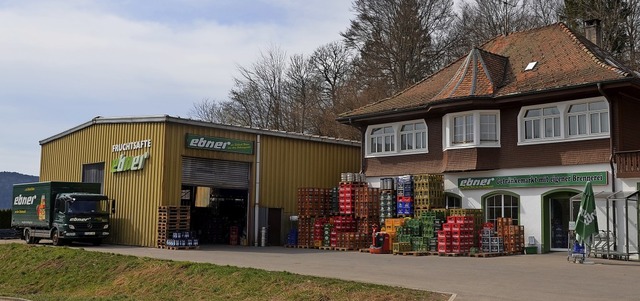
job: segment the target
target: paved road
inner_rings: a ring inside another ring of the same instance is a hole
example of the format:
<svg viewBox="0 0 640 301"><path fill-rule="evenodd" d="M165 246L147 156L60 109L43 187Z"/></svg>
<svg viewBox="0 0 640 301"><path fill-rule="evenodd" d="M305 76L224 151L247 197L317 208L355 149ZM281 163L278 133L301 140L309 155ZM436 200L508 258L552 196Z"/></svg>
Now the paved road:
<svg viewBox="0 0 640 301"><path fill-rule="evenodd" d="M455 294L453 300L604 300L640 300L640 287L637 282L640 271L640 262L597 259L589 258L586 264L575 264L567 261L566 252L548 254L507 256L487 258L430 256L375 255L366 253L277 247L250 247L218 245L214 246L203 246L198 250L172 250L114 245L104 245L99 247L85 246L87 250L182 261L202 262L243 267L250 267L274 271L287 271L293 273L350 280Z"/></svg>

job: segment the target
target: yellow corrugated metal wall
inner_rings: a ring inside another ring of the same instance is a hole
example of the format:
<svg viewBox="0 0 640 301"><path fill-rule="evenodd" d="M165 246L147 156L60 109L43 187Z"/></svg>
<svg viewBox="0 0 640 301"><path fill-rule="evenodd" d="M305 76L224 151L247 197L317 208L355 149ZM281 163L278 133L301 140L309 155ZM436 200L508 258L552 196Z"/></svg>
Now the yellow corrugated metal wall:
<svg viewBox="0 0 640 301"><path fill-rule="evenodd" d="M359 172L361 167L359 146L328 143L263 135L261 139L261 178L260 207L283 208L285 216L297 214L297 188L306 187L331 188L338 185L341 172Z"/></svg>
<svg viewBox="0 0 640 301"><path fill-rule="evenodd" d="M164 123L132 123L96 124L61 138L42 145L40 181L82 181L82 164L105 162L104 193L116 201L116 212L113 216L113 225L109 242L119 244L146 246L155 246L157 237L157 207L162 204L163 186L163 177L165 157L163 148L165 144ZM118 158L121 153L127 156L133 156L140 155L148 151L150 155L142 170L113 173L110 171L111 161ZM151 139L151 147L121 152L112 152L112 145L137 141Z"/></svg>
<svg viewBox="0 0 640 301"><path fill-rule="evenodd" d="M136 122L132 123L98 123L42 145L40 181L82 181L82 164L105 162L104 193L116 200L117 205L110 242L117 244L148 246L157 246L157 236L158 206L180 205L183 156L246 162L251 163L249 195L249 211L253 212L255 204L255 147L252 155L185 148L186 133L256 142L256 134L173 122ZM331 188L338 184L341 172L358 172L360 168L360 145L345 145L261 134L261 181L259 201L261 207L283 208L284 218L297 212L297 189L301 187L316 187ZM112 152L113 144L151 139L152 147L121 152L127 156L141 155L147 150L150 155L143 170L114 173L110 171L111 161L120 157L120 152ZM249 231L253 231L254 213L248 215Z"/></svg>

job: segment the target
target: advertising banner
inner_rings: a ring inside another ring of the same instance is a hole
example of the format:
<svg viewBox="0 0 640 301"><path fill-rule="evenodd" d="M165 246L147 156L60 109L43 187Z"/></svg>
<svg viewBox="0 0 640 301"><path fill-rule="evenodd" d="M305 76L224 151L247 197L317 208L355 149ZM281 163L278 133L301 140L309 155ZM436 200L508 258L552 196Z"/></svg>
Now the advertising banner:
<svg viewBox="0 0 640 301"><path fill-rule="evenodd" d="M249 155L253 154L253 142L251 141L238 140L226 138L214 137L209 137L200 135L190 134L186 134L186 147L189 148L229 152L245 154Z"/></svg>
<svg viewBox="0 0 640 301"><path fill-rule="evenodd" d="M503 188L526 187L570 186L584 186L588 181L595 185L607 185L607 172L583 172L581 173L569 173L549 174L527 175L502 176L488 177L480 177L458 178L458 185L459 189L488 189Z"/></svg>

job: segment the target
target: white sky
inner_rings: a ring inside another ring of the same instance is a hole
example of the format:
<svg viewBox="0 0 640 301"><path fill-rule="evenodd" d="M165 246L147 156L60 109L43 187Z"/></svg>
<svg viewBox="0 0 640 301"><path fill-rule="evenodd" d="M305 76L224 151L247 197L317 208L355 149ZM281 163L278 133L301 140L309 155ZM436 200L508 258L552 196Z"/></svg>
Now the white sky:
<svg viewBox="0 0 640 301"><path fill-rule="evenodd" d="M289 54L311 54L317 47L340 39L339 33L346 30L353 15L350 0L31 0L0 0L0 171L10 171L33 175L39 175L40 155L39 141L89 121L94 117L141 116L164 114L185 117L194 104L204 99L226 100L239 65L247 67L258 60L260 52L276 46Z"/></svg>

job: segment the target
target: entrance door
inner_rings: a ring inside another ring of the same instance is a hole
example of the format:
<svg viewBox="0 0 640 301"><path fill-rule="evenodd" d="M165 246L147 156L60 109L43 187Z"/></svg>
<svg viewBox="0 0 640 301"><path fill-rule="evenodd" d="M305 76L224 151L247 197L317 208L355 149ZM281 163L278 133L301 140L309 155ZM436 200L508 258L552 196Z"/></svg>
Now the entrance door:
<svg viewBox="0 0 640 301"><path fill-rule="evenodd" d="M563 198L554 198L550 200L549 209L550 223L549 227L550 231L551 245L551 251L567 251L568 245L568 235L570 216L570 200Z"/></svg>

